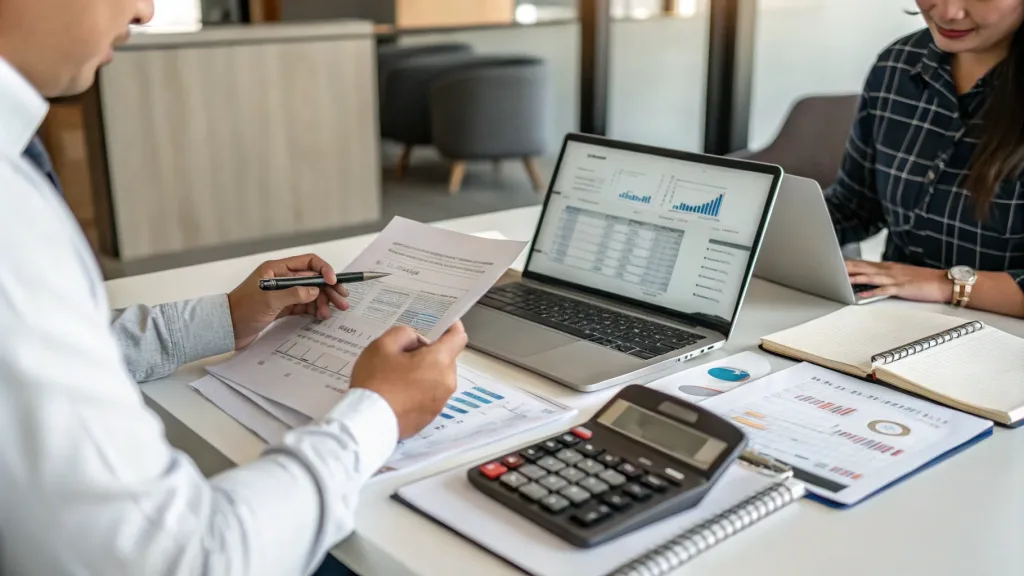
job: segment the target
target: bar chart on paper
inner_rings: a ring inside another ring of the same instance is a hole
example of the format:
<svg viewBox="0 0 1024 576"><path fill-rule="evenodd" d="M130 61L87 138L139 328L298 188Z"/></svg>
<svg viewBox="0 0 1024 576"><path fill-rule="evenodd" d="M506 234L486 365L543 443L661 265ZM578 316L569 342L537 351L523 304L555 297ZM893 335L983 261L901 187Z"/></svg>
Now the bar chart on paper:
<svg viewBox="0 0 1024 576"><path fill-rule="evenodd" d="M491 438L502 435L513 429L519 431L550 422L572 414L571 410L496 381L460 365L456 392L446 404L440 415L417 435L401 443L387 465L397 468L407 466L424 459L437 457L442 446L445 452L484 444Z"/></svg>

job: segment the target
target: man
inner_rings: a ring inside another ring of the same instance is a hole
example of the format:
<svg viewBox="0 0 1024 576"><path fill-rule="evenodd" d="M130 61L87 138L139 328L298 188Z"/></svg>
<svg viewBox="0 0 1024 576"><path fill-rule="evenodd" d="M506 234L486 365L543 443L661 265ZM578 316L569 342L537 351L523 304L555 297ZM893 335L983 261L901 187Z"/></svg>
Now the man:
<svg viewBox="0 0 1024 576"><path fill-rule="evenodd" d="M100 273L80 230L46 172L33 136L48 110L44 98L83 92L94 80L96 69L112 57L112 45L125 39L128 24L152 18L152 0L0 0L0 355L0 574L134 574L299 575L315 570L329 548L351 532L358 489L390 455L398 438L414 434L437 414L455 386L455 359L466 343L460 324L432 345L422 346L412 330L392 330L364 352L353 372L352 389L321 423L294 431L257 461L207 481L187 457L169 447L158 419L146 409L135 381L163 376L183 363L246 346L274 319L289 314L329 315L329 304L346 309L343 287L264 293L257 288L257 277L318 273L333 277L333 269L313 254L265 264L230 294L152 308L138 306L116 312L112 330Z"/></svg>

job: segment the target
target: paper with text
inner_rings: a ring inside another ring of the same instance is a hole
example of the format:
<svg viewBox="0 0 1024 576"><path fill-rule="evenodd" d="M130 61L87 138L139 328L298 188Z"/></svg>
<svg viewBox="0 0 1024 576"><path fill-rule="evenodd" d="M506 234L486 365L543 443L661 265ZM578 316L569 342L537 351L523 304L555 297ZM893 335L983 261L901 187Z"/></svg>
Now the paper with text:
<svg viewBox="0 0 1024 576"><path fill-rule="evenodd" d="M344 271L388 272L391 276L368 282L348 284L350 309L344 312L335 310L331 318L321 322L295 316L276 323L248 348L222 364L209 367L209 371L222 379L236 383L264 397L299 411L313 418L320 418L329 411L347 388L353 364L364 348L393 325L410 326L429 340L436 340L475 303L503 274L525 248L526 242L483 238L441 229L402 218L396 218Z"/></svg>
<svg viewBox="0 0 1024 576"><path fill-rule="evenodd" d="M753 449L767 454L792 466L798 471L796 477L806 483L809 491L841 504L854 504L992 428L988 421L890 389L810 364L804 363L705 401L702 406L732 421L748 435Z"/></svg>

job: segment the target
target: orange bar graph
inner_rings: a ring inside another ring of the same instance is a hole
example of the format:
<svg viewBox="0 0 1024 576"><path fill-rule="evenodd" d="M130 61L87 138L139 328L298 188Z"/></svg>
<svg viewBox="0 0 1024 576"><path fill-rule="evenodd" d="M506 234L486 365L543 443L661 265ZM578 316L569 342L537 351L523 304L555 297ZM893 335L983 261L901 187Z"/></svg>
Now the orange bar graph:
<svg viewBox="0 0 1024 576"><path fill-rule="evenodd" d="M761 423L747 418L742 416L734 416L732 419L737 422L752 428L760 430L765 430L766 426Z"/></svg>

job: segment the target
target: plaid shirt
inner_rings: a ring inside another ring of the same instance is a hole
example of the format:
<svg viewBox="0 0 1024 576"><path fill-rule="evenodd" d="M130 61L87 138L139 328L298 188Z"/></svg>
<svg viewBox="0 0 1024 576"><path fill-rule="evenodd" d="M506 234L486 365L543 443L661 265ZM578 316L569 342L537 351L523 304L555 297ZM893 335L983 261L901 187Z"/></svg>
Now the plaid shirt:
<svg viewBox="0 0 1024 576"><path fill-rule="evenodd" d="M977 221L968 191L963 188L981 126L979 113L985 103L988 75L967 93L958 96L951 73L948 55L937 49L927 28L895 42L881 54L866 81L838 179L825 195L841 244L858 242L888 227L889 232L884 259L892 261L943 269L962 264L983 271L1007 271L1024 291L1024 177L1002 182L992 202L987 222Z"/></svg>

